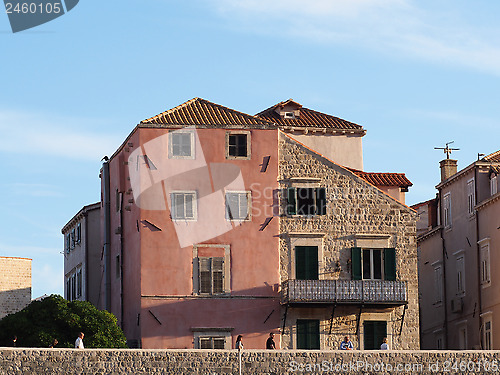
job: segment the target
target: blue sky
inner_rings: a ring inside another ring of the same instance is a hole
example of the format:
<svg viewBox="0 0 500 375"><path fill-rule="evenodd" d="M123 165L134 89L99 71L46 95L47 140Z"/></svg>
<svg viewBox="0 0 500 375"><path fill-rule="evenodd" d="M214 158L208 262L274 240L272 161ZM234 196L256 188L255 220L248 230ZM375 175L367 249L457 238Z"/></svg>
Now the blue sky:
<svg viewBox="0 0 500 375"><path fill-rule="evenodd" d="M4 198L0 213L0 255L33 258L33 297L53 293L63 294L63 240L60 229L79 209L100 199L98 174L103 156L112 154L138 122L195 97L200 97L247 113L254 114L280 101L292 98L306 107L337 116L361 125L368 131L363 141L365 171L404 172L414 184L407 196L407 203L411 204L433 198L439 178L438 162L445 155L433 149L451 141L461 150L453 154L461 169L474 161L479 153L487 154L499 150L500 99L500 1L433 0L286 0L223 0L189 1L149 0L96 1L82 0L72 11L51 22L23 32L12 34L6 13L0 11L0 131L0 160L3 176L0 180L0 192Z"/></svg>

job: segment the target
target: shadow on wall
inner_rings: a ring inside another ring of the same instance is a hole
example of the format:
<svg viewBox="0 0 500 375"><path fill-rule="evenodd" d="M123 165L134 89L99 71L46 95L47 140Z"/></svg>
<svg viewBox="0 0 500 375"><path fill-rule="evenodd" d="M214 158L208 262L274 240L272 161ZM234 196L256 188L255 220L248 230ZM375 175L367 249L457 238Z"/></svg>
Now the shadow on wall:
<svg viewBox="0 0 500 375"><path fill-rule="evenodd" d="M192 348L193 332L207 330L220 330L230 332L231 336L235 337L240 334L246 337L246 348L261 348L270 331L279 332L281 319L280 296L275 287L269 286L265 286L240 291L236 294L226 294L215 296L191 296L175 299L158 296L142 297L142 311L136 322L140 325L143 339L149 339L148 347L169 347Z"/></svg>
<svg viewBox="0 0 500 375"><path fill-rule="evenodd" d="M6 316L17 312L28 306L31 301L31 288L23 288L21 289L16 289L6 290L0 291L0 320Z"/></svg>

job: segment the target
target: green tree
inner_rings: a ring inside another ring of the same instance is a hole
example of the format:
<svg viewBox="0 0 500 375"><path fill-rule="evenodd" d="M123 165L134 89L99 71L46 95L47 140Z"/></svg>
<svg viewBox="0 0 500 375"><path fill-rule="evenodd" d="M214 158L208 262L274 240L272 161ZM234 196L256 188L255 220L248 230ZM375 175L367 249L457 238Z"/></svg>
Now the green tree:
<svg viewBox="0 0 500 375"><path fill-rule="evenodd" d="M20 312L6 316L0 322L0 346L12 346L13 337L17 336L17 346L24 347L48 347L54 339L58 340L57 347L64 347L73 348L75 340L80 332L85 333L84 342L86 348L126 348L126 339L122 330L118 327L116 316L106 311L101 311L89 302L83 301L74 301L70 302L58 295L52 295L40 301L34 301Z"/></svg>

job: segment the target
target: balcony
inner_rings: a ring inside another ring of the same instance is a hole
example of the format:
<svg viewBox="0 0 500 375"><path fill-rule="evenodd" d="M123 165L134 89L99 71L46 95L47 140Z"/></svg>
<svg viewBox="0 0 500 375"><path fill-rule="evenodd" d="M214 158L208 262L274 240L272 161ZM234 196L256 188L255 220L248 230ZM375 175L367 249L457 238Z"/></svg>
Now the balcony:
<svg viewBox="0 0 500 375"><path fill-rule="evenodd" d="M287 280L282 285L282 304L346 304L379 305L402 305L407 304L407 283L403 281L373 280Z"/></svg>

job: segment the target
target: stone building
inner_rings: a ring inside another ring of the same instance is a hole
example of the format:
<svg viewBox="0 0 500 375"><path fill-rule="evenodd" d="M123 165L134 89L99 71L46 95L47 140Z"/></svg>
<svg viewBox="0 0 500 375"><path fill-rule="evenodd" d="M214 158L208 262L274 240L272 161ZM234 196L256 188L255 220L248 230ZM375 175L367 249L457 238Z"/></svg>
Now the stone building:
<svg viewBox="0 0 500 375"><path fill-rule="evenodd" d="M31 266L32 260L27 258L7 257L0 257L0 319L10 314L16 313L26 307L31 301L31 291L32 281Z"/></svg>
<svg viewBox="0 0 500 375"><path fill-rule="evenodd" d="M438 191L437 198L413 207L428 220L419 220L418 235L422 349L500 349L500 326L493 323L500 318L500 279L495 278L494 265L500 261L498 251L500 244L500 195L498 191L498 174L500 170L500 150L474 162L458 172L456 160L447 158L441 161L441 181L436 187Z"/></svg>
<svg viewBox="0 0 500 375"><path fill-rule="evenodd" d="M80 300L89 301L97 307L102 307L99 298L100 281L102 276L101 265L100 208L100 202L83 207L62 229L62 233L64 237L64 294L66 299L70 301L75 300Z"/></svg>
<svg viewBox="0 0 500 375"><path fill-rule="evenodd" d="M411 184L404 174L363 172L362 137L367 133L360 125L306 108L291 99L277 104L253 116L202 99L196 98L139 123L103 166L101 173L102 282L99 289L103 306L117 316L131 346L149 348L232 348L238 335L244 335L245 348L262 348L269 333L274 332L278 348L334 349L345 334L350 335L359 349L378 348L384 335L394 349L418 349L418 312L416 272L415 212L404 205L405 194Z"/></svg>
<svg viewBox="0 0 500 375"><path fill-rule="evenodd" d="M414 211L352 172L310 149L283 132L280 136L279 178L282 202L280 220L280 272L284 302L283 343L287 348L337 349L344 336L349 336L358 349L379 349L383 338L387 336L389 345L393 349L419 349L419 332L417 266L415 228L416 215Z"/></svg>

